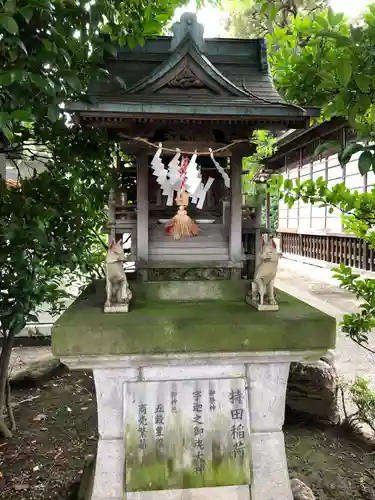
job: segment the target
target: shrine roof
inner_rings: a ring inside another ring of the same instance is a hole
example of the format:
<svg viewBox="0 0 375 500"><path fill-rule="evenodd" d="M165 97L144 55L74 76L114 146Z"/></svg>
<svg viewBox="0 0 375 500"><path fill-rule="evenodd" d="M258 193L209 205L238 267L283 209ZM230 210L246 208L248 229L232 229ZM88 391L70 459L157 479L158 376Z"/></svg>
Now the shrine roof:
<svg viewBox="0 0 375 500"><path fill-rule="evenodd" d="M195 14L185 13L173 27L174 37L158 37L132 49L126 47L117 49L117 58L108 58L105 64L105 68L111 76L92 83L88 91L90 102L68 103L66 108L82 115L113 116L120 113L135 117L146 115L157 117L178 115L191 116L200 116L204 119L214 116L220 118L235 117L254 119L261 117L278 120L294 121L296 128L307 127L310 116L315 116L318 111L314 109L306 109L286 103L275 89L268 67L266 46L264 39L244 40L220 38L216 39L203 39L203 26L197 23Z"/></svg>
<svg viewBox="0 0 375 500"><path fill-rule="evenodd" d="M289 166L300 160L304 161L312 156L319 143L329 141L340 140L341 136L340 132L344 128L348 129L347 136L351 134L348 123L343 117L334 117L329 120L316 124L305 130L293 130L286 133L279 137L276 143L277 147L273 155L269 157L265 160L266 168L270 170L277 170L285 167L286 157Z"/></svg>

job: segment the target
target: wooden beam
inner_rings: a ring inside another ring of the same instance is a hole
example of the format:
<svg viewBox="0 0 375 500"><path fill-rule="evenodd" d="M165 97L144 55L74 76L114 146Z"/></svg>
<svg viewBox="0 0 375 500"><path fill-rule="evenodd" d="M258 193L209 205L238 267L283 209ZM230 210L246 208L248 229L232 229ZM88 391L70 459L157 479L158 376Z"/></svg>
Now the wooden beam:
<svg viewBox="0 0 375 500"><path fill-rule="evenodd" d="M148 180L148 158L147 151L139 151L136 158L137 172L137 262L148 262L149 246L148 236L149 229L148 225L149 221Z"/></svg>
<svg viewBox="0 0 375 500"><path fill-rule="evenodd" d="M196 149L198 153L204 153L207 157L210 148L213 150L221 148L226 146L226 144L213 142L191 141L164 141L162 144L163 148L170 149L174 151L178 148L183 152L189 152L189 154L193 154ZM125 141L120 142L122 149L129 154L138 154L138 151L145 150L152 156L157 151L156 147L150 146L141 142L133 141ZM228 147L224 151L214 154L218 157L230 157L232 154L232 148ZM164 155L174 156L174 152L163 151ZM248 154L251 154L252 150L248 144Z"/></svg>
<svg viewBox="0 0 375 500"><path fill-rule="evenodd" d="M229 253L230 261L234 263L240 262L242 258L242 180L241 176L242 168L242 156L235 152L231 159L230 174L230 180L231 184L230 189L230 196L231 206L229 236Z"/></svg>

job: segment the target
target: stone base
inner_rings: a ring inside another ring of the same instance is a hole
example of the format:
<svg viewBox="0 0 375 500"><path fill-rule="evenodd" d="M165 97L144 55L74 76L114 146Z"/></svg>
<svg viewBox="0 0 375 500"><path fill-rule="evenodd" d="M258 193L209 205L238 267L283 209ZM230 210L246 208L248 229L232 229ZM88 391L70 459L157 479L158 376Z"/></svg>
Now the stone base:
<svg viewBox="0 0 375 500"><path fill-rule="evenodd" d="M276 304L260 304L256 301L253 300L250 296L246 296L246 302L253 307L259 311L277 311L279 310L279 306Z"/></svg>
<svg viewBox="0 0 375 500"><path fill-rule="evenodd" d="M104 308L104 313L125 313L129 312L129 303L124 303L122 304L115 304L108 306L105 305Z"/></svg>
<svg viewBox="0 0 375 500"><path fill-rule="evenodd" d="M239 280L210 280L177 280L168 282L158 281L144 283L139 293L140 296L144 295L146 300L179 301L231 300L242 300L246 290L246 283Z"/></svg>
<svg viewBox="0 0 375 500"><path fill-rule="evenodd" d="M248 500L249 490L251 500L293 500L286 459L284 439L282 428L284 420L285 396L290 362L322 355L319 351L309 351L260 352L244 353L176 354L145 356L109 356L97 357L80 355L76 358L61 359L72 368L93 369L98 409L98 423L99 437L93 490L90 500L123 500L125 491L127 500L201 500L208 498L231 500ZM128 422L128 404L123 400L129 383L155 381L172 383L178 380L220 380L228 378L245 378L248 389L250 431L246 440L251 452L250 485L213 488L143 492L126 492L125 469L127 448L124 429Z"/></svg>

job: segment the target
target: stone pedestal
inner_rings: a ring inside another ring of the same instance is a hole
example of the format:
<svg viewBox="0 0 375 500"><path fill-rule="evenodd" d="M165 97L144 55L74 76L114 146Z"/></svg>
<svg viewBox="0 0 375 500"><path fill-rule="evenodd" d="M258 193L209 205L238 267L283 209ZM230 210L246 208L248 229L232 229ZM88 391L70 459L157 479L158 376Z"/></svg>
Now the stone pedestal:
<svg viewBox="0 0 375 500"><path fill-rule="evenodd" d="M264 303L266 304L260 304L255 300L253 300L250 296L246 296L246 302L253 307L259 311L278 311L280 307L276 304L270 304Z"/></svg>
<svg viewBox="0 0 375 500"><path fill-rule="evenodd" d="M107 313L125 313L129 312L129 303L116 303L118 304L104 305L104 312Z"/></svg>
<svg viewBox="0 0 375 500"><path fill-rule="evenodd" d="M126 484L124 471L126 451L125 432L129 387L133 382L160 382L206 380L219 381L223 379L243 379L248 401L248 414L249 430L246 434L246 444L250 452L250 484L219 487L126 492L127 500L197 500L209 498L233 500L293 500L287 467L282 427L284 419L286 388L290 362L321 355L321 351L302 352L236 353L114 356L87 356L62 358L62 362L74 369L93 369L97 396L99 438L93 491L91 500L123 500Z"/></svg>

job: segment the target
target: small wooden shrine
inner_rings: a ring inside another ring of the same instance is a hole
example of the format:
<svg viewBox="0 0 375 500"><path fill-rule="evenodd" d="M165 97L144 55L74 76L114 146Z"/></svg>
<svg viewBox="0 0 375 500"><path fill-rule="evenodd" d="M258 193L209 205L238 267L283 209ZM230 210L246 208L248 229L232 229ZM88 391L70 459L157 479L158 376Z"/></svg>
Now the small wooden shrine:
<svg viewBox="0 0 375 500"><path fill-rule="evenodd" d="M267 63L267 54L264 40L204 39L202 26L197 22L195 14L185 13L174 26L172 37L161 36L147 41L143 47L117 49L117 59L107 59L106 68L112 76L110 80L95 82L89 89L90 102L75 103L66 107L85 125L107 128L120 139L124 154L130 155L127 163L119 157L117 167L117 187L110 200L110 232L113 239L127 233L132 235L132 258L146 279L155 280L176 273L178 269L205 268L215 275L219 268L222 277L238 276L238 270L243 266L244 256L242 236L243 203L241 175L242 171L242 158L252 153L253 145L248 141L255 129L295 129L308 127L310 115L317 113L314 109L307 110L286 103L274 88ZM190 189L187 213L198 223L199 235L194 238L173 239L165 228L165 223L178 211L174 201L178 188L176 182L174 196L170 191L171 161L176 155L181 162L185 156L189 162L196 151L196 155L192 184L200 188L200 196L194 196ZM253 261L259 249L260 231L259 211L252 214L250 224L253 228ZM150 165L159 145L162 171L158 171Z"/></svg>
<svg viewBox="0 0 375 500"><path fill-rule="evenodd" d="M242 186L242 158L253 152L249 138L255 128L306 128L313 110L307 111L284 102L275 90L268 70L265 46L263 40L206 40L194 14L184 14L173 30L174 37L159 37L136 49L118 49L117 59L107 60L106 67L113 77L111 82L95 82L89 90L91 102L70 105L78 119L89 126L107 127L121 142L126 161L121 154L116 166L117 188L110 197L110 231L112 238L131 233L133 258L143 279L128 284L123 267L124 253L119 241L111 243L106 262L107 285L100 281L92 283L55 323L52 335L52 350L70 368L92 369L96 388L99 440L88 500L202 500L207 498L233 500L293 500L282 429L290 361L317 359L335 344L335 320L279 291L277 308L272 286L279 256L271 241L261 249L261 264L255 268L249 300L257 293L262 306L265 293L271 309L250 307L245 301L247 282L239 279L244 262L243 225L251 232L253 261L258 253L261 229L258 206L250 219L243 217ZM120 309L110 311L115 294L127 299ZM189 236L178 239L175 229L181 226L190 230Z"/></svg>

